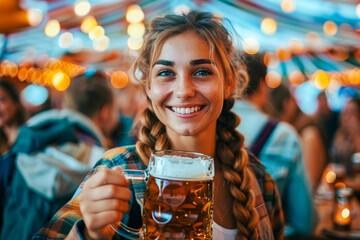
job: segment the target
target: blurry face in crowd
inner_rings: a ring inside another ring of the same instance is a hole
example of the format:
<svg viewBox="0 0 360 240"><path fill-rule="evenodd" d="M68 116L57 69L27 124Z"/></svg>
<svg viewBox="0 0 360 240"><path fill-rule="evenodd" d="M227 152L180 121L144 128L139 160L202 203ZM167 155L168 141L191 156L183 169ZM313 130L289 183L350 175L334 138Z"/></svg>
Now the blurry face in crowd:
<svg viewBox="0 0 360 240"><path fill-rule="evenodd" d="M0 89L0 127L7 125L10 125L15 122L14 120L19 107L17 103L14 102L8 93L1 88Z"/></svg>
<svg viewBox="0 0 360 240"><path fill-rule="evenodd" d="M351 129L351 128L353 124L358 125L360 124L360 114L358 110L357 106L354 102L350 101L348 101L343 110L340 117L341 122L341 126L346 128Z"/></svg>
<svg viewBox="0 0 360 240"><path fill-rule="evenodd" d="M106 136L110 136L112 132L115 128L119 122L119 114L116 103L114 100L113 103L111 105L107 105L103 107L106 108L102 110L105 111L105 112L102 117L101 126L103 132Z"/></svg>
<svg viewBox="0 0 360 240"><path fill-rule="evenodd" d="M166 127L168 136L176 135L193 136L210 131L215 131L216 125L216 121L220 114L223 106L224 94L224 78L220 61L217 59L211 60L209 56L209 47L205 41L195 33L191 31L187 31L166 40L162 48L159 56L154 63L151 72L151 81L148 91L148 95L151 100L154 111L158 118Z"/></svg>

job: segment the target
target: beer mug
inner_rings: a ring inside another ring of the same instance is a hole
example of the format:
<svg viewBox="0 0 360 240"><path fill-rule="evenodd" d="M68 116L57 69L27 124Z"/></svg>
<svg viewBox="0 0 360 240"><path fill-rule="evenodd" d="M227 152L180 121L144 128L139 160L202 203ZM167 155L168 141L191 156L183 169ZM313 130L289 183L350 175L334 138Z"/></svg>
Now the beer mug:
<svg viewBox="0 0 360 240"><path fill-rule="evenodd" d="M123 170L126 177L131 180L136 180L143 179L146 183L143 206L142 218L143 224L141 229L133 229L128 227L121 223L117 226L111 225L114 230L122 236L132 239L148 239L155 240L170 239L174 240L201 239L203 240L212 239L213 203L213 191L214 161L212 157L204 154L191 152L166 150L168 151L163 151L155 152L151 155L148 168L144 171L140 170Z"/></svg>

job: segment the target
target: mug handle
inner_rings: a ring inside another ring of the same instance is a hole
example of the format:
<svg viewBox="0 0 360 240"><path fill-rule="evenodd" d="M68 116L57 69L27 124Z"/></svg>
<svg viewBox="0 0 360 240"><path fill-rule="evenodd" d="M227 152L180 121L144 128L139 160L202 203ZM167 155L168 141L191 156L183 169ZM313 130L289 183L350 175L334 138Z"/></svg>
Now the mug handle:
<svg viewBox="0 0 360 240"><path fill-rule="evenodd" d="M117 226L113 225L115 224L110 224L111 228L117 233L121 236L130 239L141 239L143 236L141 229L137 229L129 227L120 221L120 222L116 224ZM140 170L124 169L120 171L126 176L124 177L128 180L145 181L148 179L149 174L147 169L145 170Z"/></svg>

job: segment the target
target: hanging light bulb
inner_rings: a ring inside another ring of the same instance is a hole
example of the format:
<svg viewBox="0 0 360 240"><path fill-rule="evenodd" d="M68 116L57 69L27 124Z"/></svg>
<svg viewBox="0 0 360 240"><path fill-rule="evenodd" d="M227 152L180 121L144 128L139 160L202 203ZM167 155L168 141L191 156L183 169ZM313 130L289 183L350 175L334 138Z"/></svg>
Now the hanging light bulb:
<svg viewBox="0 0 360 240"><path fill-rule="evenodd" d="M262 32L266 34L271 35L275 33L277 29L277 22L272 18L264 18L261 23L261 28Z"/></svg>

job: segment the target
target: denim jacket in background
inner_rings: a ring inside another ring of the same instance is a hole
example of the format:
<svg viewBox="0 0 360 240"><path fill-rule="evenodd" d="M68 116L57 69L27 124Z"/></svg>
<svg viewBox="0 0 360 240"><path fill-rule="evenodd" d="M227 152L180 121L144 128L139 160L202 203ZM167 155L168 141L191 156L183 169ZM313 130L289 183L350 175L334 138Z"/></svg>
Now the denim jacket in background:
<svg viewBox="0 0 360 240"><path fill-rule="evenodd" d="M304 165L301 145L299 137L294 128L284 122L279 122L268 139L260 153L259 158L270 174L275 180L282 199L282 205L287 225L285 235L299 234L300 235L309 235L315 229L317 222L317 214L313 200L309 180ZM253 105L245 101L237 100L232 110L241 117L241 123L237 128L245 137L245 144L249 147L254 143L258 135L268 121L269 117L260 111Z"/></svg>

